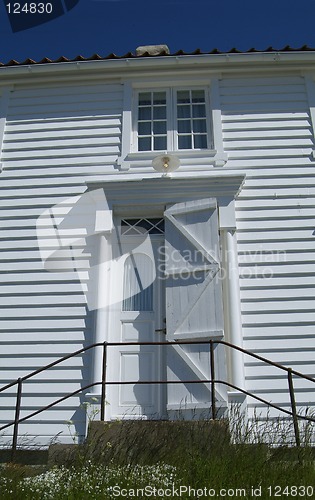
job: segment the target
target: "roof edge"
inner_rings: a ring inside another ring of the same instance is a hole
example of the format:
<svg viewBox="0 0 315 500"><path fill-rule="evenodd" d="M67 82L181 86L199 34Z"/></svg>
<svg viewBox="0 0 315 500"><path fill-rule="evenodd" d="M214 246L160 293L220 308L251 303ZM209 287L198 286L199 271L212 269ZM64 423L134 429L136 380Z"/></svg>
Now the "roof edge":
<svg viewBox="0 0 315 500"><path fill-rule="evenodd" d="M201 55L203 56L218 55L230 55L234 54L243 55L248 54L281 53L315 52L315 48L304 45L299 48L293 48L287 44L284 48L278 49L270 46L263 50L252 48L245 51L240 50L234 47L227 51L220 51L219 49L215 48L208 52L204 52L199 49L197 49L192 52L186 52L182 50L172 53L165 50L153 54L148 51L135 53L129 52L121 56L111 53L106 56L101 56L96 53L89 57L86 57L79 55L72 59L62 56L57 59L44 58L39 61L29 58L22 62L17 61L13 59L5 63L0 62L0 67L7 67L26 66L41 65L61 63L69 63L82 62L97 61L135 59L153 59L163 57L181 57Z"/></svg>
<svg viewBox="0 0 315 500"><path fill-rule="evenodd" d="M141 71L145 73L150 70L159 68L166 71L179 69L189 71L195 70L196 65L203 71L219 73L224 72L235 72L240 70L261 71L272 69L282 70L309 71L309 65L315 65L315 48L310 50L262 51L257 51L218 53L209 53L177 54L150 56L145 55L140 57L126 55L118 58L112 57L102 58L96 55L88 59L78 56L72 61L62 57L55 61L44 59L39 63L34 63L30 59L21 64L15 61L14 64L0 66L1 82L4 86L14 84L17 79L33 77L39 79L54 75L54 78L73 78L75 71L77 76L81 75L83 79L88 71L97 73L103 78L121 78L128 74L132 77L135 71L139 77Z"/></svg>

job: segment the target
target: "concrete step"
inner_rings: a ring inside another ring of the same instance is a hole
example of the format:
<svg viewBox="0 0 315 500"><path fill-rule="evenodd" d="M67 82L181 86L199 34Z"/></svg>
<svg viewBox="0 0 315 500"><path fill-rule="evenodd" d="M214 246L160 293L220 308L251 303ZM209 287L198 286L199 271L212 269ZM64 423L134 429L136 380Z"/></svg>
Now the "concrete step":
<svg viewBox="0 0 315 500"><path fill-rule="evenodd" d="M14 456L14 460L12 460L12 453L11 449L0 449L0 464L9 463L13 461L20 464L25 465L43 465L47 464L48 458L48 449L32 449L34 450L26 449L20 449L16 450Z"/></svg>
<svg viewBox="0 0 315 500"><path fill-rule="evenodd" d="M176 457L183 453L197 453L201 456L208 456L212 453L220 454L222 448L231 443L227 424L224 420L210 421L162 421L124 420L126 421L105 422L95 421L90 423L87 438L83 445L65 445L55 444L50 446L49 450L48 465L69 465L82 460L92 460L101 463L109 463L112 459L119 463L152 464L161 461L176 462Z"/></svg>

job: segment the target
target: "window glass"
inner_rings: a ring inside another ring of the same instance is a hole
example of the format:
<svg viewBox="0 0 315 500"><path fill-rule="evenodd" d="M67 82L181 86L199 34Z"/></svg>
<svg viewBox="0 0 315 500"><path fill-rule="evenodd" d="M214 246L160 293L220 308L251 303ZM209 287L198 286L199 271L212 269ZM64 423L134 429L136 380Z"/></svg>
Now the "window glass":
<svg viewBox="0 0 315 500"><path fill-rule="evenodd" d="M153 120L166 119L166 107L157 106L159 107L153 107Z"/></svg>
<svg viewBox="0 0 315 500"><path fill-rule="evenodd" d="M204 90L193 90L192 93L192 103L204 103L205 101L205 94Z"/></svg>
<svg viewBox="0 0 315 500"><path fill-rule="evenodd" d="M191 117L191 113L190 106L184 105L180 105L178 106L177 107L177 117L180 118L189 118Z"/></svg>
<svg viewBox="0 0 315 500"><path fill-rule="evenodd" d="M178 120L178 132L180 133L191 132L191 121L189 120Z"/></svg>
<svg viewBox="0 0 315 500"><path fill-rule="evenodd" d="M205 90L201 89L181 90L171 89L168 91L162 90L147 92L139 92L138 109L138 126L137 131L138 147L138 151L160 151L188 149L206 149L208 145L207 114L206 103L206 95Z"/></svg>
<svg viewBox="0 0 315 500"><path fill-rule="evenodd" d="M207 136L205 135L195 135L194 138L194 148L197 149L203 149L207 148Z"/></svg>
<svg viewBox="0 0 315 500"><path fill-rule="evenodd" d="M128 256L124 265L124 284L122 310L125 311L153 311L153 283L154 279L153 268L153 264L150 258L144 254L136 253ZM151 285L147 286L148 282Z"/></svg>
<svg viewBox="0 0 315 500"><path fill-rule="evenodd" d="M166 105L166 92L154 92L153 97L153 104L156 105Z"/></svg>
<svg viewBox="0 0 315 500"><path fill-rule="evenodd" d="M158 137L154 137L154 150L166 150L167 148L167 137L161 136L156 136Z"/></svg>
<svg viewBox="0 0 315 500"><path fill-rule="evenodd" d="M149 92L145 92L147 93L140 93L139 96L139 104L140 106L145 105L151 105L151 93Z"/></svg>
<svg viewBox="0 0 315 500"><path fill-rule="evenodd" d="M206 133L206 120L198 119L197 120L193 120L193 132L198 133Z"/></svg>
<svg viewBox="0 0 315 500"><path fill-rule="evenodd" d="M138 145L139 151L150 151L151 149L151 137L145 138L141 138L139 137L138 141Z"/></svg>
<svg viewBox="0 0 315 500"><path fill-rule="evenodd" d="M156 134L163 134L165 135L167 131L167 126L166 121L157 121L153 123L153 133Z"/></svg>
<svg viewBox="0 0 315 500"><path fill-rule="evenodd" d="M190 94L189 90L185 91L178 91L177 94L177 102L178 104L185 103L190 103Z"/></svg>
<svg viewBox="0 0 315 500"><path fill-rule="evenodd" d="M143 218L132 218L128 219L121 219L121 234L124 235L150 234L164 234L164 218L151 218L147 219Z"/></svg>
<svg viewBox="0 0 315 500"><path fill-rule="evenodd" d="M139 122L138 129L139 135L150 135L151 133L151 122Z"/></svg>
<svg viewBox="0 0 315 500"><path fill-rule="evenodd" d="M206 116L206 112L205 105L199 104L201 105L195 104L192 107L192 116L195 118L205 117Z"/></svg>
<svg viewBox="0 0 315 500"><path fill-rule="evenodd" d="M166 104L166 91L160 91L156 92L139 92L138 109L138 151L164 150L167 149L167 137L166 139L167 128L166 115L167 117ZM159 134L159 138L155 136Z"/></svg>
<svg viewBox="0 0 315 500"><path fill-rule="evenodd" d="M181 136L178 136L178 145L179 149L192 149L192 143L191 136L189 135L185 135Z"/></svg>
<svg viewBox="0 0 315 500"><path fill-rule="evenodd" d="M151 120L151 108L145 107L141 107L143 108L139 108L139 120Z"/></svg>

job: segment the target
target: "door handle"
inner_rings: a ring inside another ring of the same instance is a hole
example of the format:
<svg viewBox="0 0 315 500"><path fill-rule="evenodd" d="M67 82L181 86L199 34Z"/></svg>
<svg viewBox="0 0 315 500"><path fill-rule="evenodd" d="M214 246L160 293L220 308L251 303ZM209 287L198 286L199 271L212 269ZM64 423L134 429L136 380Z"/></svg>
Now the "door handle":
<svg viewBox="0 0 315 500"><path fill-rule="evenodd" d="M163 329L157 329L156 328L155 333L162 333L166 334L166 328L161 328Z"/></svg>

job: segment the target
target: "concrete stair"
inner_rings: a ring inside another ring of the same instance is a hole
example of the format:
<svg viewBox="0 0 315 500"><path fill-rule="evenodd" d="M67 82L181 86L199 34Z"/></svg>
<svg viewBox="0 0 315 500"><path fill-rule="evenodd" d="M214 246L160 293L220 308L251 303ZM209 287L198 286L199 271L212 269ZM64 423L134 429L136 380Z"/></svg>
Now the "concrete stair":
<svg viewBox="0 0 315 500"><path fill-rule="evenodd" d="M213 453L219 453L223 446L230 442L230 438L227 424L224 420L190 421L154 421L124 420L126 421L105 422L95 421L90 423L87 438L83 445L66 445L54 444L49 447L48 454L48 465L68 465L80 461L91 460L106 464L113 460L119 463L139 463L148 464L163 461L176 460L176 455L184 452L188 453L197 449L200 455L207 455Z"/></svg>

